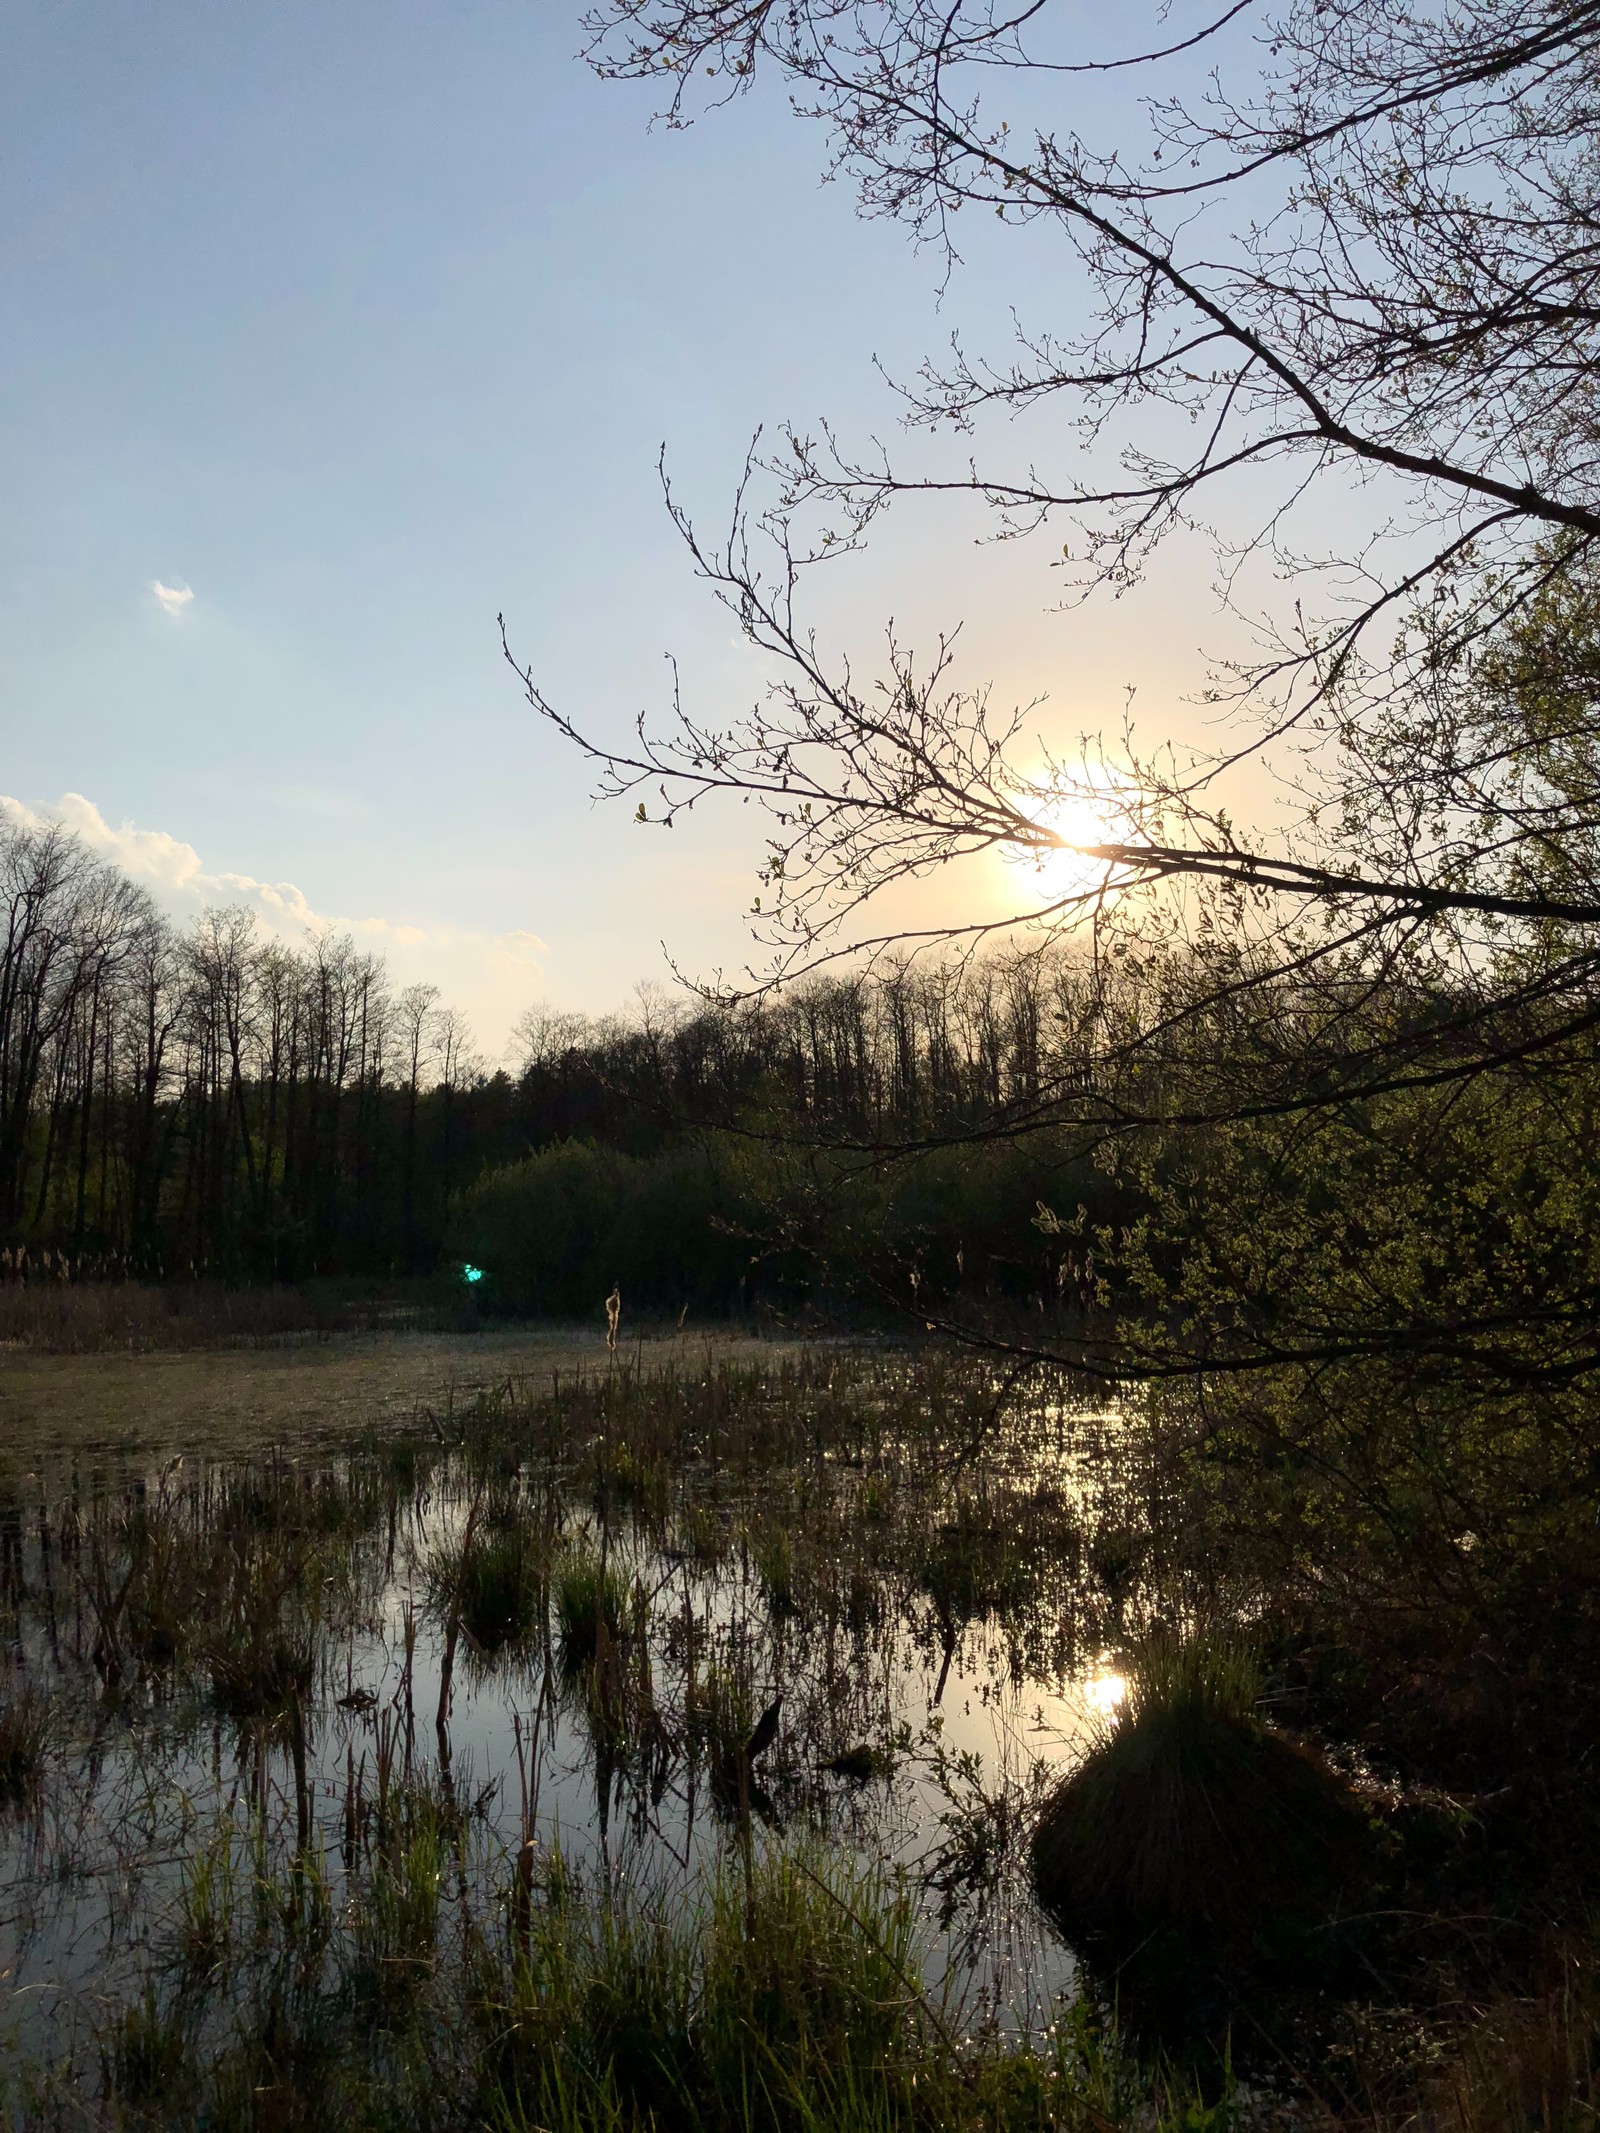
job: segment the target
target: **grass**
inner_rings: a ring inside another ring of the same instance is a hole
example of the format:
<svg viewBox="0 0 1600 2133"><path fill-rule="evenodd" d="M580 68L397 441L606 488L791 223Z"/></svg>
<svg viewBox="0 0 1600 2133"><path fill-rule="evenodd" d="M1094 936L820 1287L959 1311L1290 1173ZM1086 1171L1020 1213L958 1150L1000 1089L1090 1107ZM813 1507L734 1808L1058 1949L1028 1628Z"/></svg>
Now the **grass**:
<svg viewBox="0 0 1600 2133"><path fill-rule="evenodd" d="M439 1958L439 1927L444 1879L450 1859L449 1841L453 1817L449 1804L426 1786L414 1786L402 1795L390 1828L353 1907L354 1929L349 1974L353 1992L376 2011L385 2013L420 1988L433 1973Z"/></svg>
<svg viewBox="0 0 1600 2133"><path fill-rule="evenodd" d="M208 1840L194 1847L182 1863L176 1953L180 1973L187 1978L205 1982L224 1983L230 1962L240 1878L239 1845L234 1825L227 1821Z"/></svg>
<svg viewBox="0 0 1600 2133"><path fill-rule="evenodd" d="M102 2092L107 2107L126 2122L147 2110L166 2112L182 2108L193 2085L192 2054L174 2011L162 2007L153 1986L138 2000L115 2016L103 2032L101 2044Z"/></svg>
<svg viewBox="0 0 1600 2133"><path fill-rule="evenodd" d="M217 1706L235 1718L276 1717L289 1713L308 1696L316 1669L320 1560L295 1526L255 1535L235 1524L221 1530L208 1585L213 1615L198 1636Z"/></svg>
<svg viewBox="0 0 1600 2133"><path fill-rule="evenodd" d="M785 1526L765 1522L747 1535L747 1546L752 1566L765 1601L775 1615L793 1614L797 1607L797 1584L796 1555L792 1536Z"/></svg>
<svg viewBox="0 0 1600 2133"><path fill-rule="evenodd" d="M564 1554L555 1571L553 1596L558 1639L563 1663L569 1669L593 1662L606 1644L614 1644L622 1635L629 1616L632 1597L628 1582L594 1547L582 1543Z"/></svg>
<svg viewBox="0 0 1600 2133"><path fill-rule="evenodd" d="M916 2065L932 2079L942 2044L921 2000L911 1901L879 1877L852 1876L813 1853L775 1849L762 1852L750 1875L722 1874L686 1920L670 1923L633 1908L548 1909L514 1977L507 2015L513 2037L499 2079L511 2125L543 2123L548 2104L563 2092L631 2125L650 2121L730 2128L783 2122L794 2110L828 2122L851 2090L882 2105Z"/></svg>
<svg viewBox="0 0 1600 2133"><path fill-rule="evenodd" d="M997 1518L992 1511L969 1501L961 1502L956 1519L942 1522L928 1543L919 1570L919 1583L934 1603L941 1620L958 1626L994 1611L1026 1603L1036 1571L1030 1558L1026 1534L1019 1534L1014 1522Z"/></svg>
<svg viewBox="0 0 1600 2133"><path fill-rule="evenodd" d="M1587 2133L1600 2119L1600 2005L1588 1966L1568 1965L1559 1981L1544 1993L1524 1998L1501 1996L1474 2010L1441 2038L1434 2065L1424 2082L1425 2121L1441 2133L1510 2133L1510 2129L1537 2128L1540 2133Z"/></svg>
<svg viewBox="0 0 1600 2133"><path fill-rule="evenodd" d="M961 2044L922 1979L923 1950L911 1891L882 1873L851 1869L813 1844L771 1844L712 1878L695 1904L665 1907L649 1888L583 1888L556 1854L547 1859L521 1926L505 1932L488 1913L458 1911L450 1868L468 1833L437 1794L419 1796L395 1850L373 1864L339 1938L297 1966L235 1964L209 2000L191 1983L175 1993L155 1980L100 2024L94 2085L44 2073L32 2084L26 2121L30 2130L93 2121L107 2129L324 2125L419 2132L663 2133L678 2126L721 2133L1041 2133L1075 2127L1083 2133L1204 2133L1211 2120L1184 2086L1129 2054L1113 2026L1079 2006L1033 2047L997 2035Z"/></svg>
<svg viewBox="0 0 1600 2133"><path fill-rule="evenodd" d="M460 1542L435 1550L427 1569L429 1602L440 1619L456 1619L478 1653L492 1658L508 1651L526 1651L543 1633L548 1611L553 1537L547 1518L524 1498L516 1494L490 1506L487 1517L471 1522Z"/></svg>
<svg viewBox="0 0 1600 2133"><path fill-rule="evenodd" d="M1213 1962L1284 1963L1295 1975L1306 1973L1307 1941L1370 1881L1373 1863L1369 1818L1347 1784L1317 1754L1268 1730L1259 1713L1260 1671L1247 1648L1229 1636L1157 1634L1130 1657L1126 1698L1102 1736L1046 1803L1032 1839L1034 1878L1042 1900L1070 1935L1122 1968L1125 1978L1147 1977L1160 1993L1205 1972Z"/></svg>

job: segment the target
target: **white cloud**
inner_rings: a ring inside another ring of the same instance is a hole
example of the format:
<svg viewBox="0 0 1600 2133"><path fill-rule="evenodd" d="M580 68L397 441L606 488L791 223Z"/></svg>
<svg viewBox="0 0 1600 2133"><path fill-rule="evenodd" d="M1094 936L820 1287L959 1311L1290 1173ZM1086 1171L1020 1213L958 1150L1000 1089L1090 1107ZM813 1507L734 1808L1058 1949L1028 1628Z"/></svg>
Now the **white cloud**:
<svg viewBox="0 0 1600 2133"><path fill-rule="evenodd" d="M180 921L209 906L242 906L254 912L264 932L297 947L322 933L349 934L366 950L383 955L396 984L427 982L439 985L447 1002L464 1008L485 1048L495 1052L506 1042L512 1024L540 987L546 942L525 928L495 934L438 923L417 923L377 916L353 917L320 913L293 882L266 882L241 872L208 870L195 848L163 831L109 823L93 800L69 791L55 806L39 809L0 794L0 816L31 828L57 821L146 889Z"/></svg>
<svg viewBox="0 0 1600 2133"><path fill-rule="evenodd" d="M152 582L151 589L156 600L166 613L175 618L179 618L194 600L194 593L188 585L169 587L158 579Z"/></svg>

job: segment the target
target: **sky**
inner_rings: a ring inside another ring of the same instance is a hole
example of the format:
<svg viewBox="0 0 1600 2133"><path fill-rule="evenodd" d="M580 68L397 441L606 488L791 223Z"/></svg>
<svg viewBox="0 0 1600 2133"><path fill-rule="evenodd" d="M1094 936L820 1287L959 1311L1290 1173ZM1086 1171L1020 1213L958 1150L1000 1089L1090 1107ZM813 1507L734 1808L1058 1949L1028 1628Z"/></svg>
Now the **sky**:
<svg viewBox="0 0 1600 2133"><path fill-rule="evenodd" d="M1020 263L990 246L950 287L897 228L860 220L848 187L821 182L825 142L763 94L682 132L652 126L649 90L599 82L578 59L580 9L561 0L340 0L340 5L174 0L13 0L0 110L0 441L9 503L0 530L0 788L13 814L61 817L184 915L209 902L245 902L285 938L330 923L386 955L398 982L431 981L466 1012L491 1057L530 1002L603 1011L677 964L701 974L741 967L761 839L755 815L730 807L664 837L591 800L592 773L529 709L501 656L497 614L554 702L606 737L665 702L669 652L698 712L730 717L760 694L765 674L693 575L660 507L658 451L697 517L720 518L755 429L827 418L849 439L893 434L896 405L876 363L902 375L954 330L1002 325ZM1046 704L1045 733L1058 744L1117 722L1129 686L1151 737L1188 732L1212 606L1204 571L1175 553L1140 594L1085 615L1062 614L1048 549L981 546L957 509L899 520L828 588L825 622L840 643L869 658L889 617L917 642L960 620L969 678ZM1028 289L1049 296L1053 263L1028 263Z"/></svg>

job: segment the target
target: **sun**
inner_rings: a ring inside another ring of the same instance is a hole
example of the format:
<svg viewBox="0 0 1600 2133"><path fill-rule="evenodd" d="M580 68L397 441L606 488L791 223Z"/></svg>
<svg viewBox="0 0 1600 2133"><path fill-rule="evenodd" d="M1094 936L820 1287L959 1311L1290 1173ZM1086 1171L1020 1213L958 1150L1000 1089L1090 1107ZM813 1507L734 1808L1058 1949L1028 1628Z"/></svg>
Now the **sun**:
<svg viewBox="0 0 1600 2133"><path fill-rule="evenodd" d="M1018 844L1007 855L1011 868L1027 872L1045 905L1094 896L1106 888L1108 871L1106 861L1089 856L1090 849L1123 840L1122 810L1110 790L1102 794L1041 786L1021 796L1021 809L1046 835L1038 844Z"/></svg>

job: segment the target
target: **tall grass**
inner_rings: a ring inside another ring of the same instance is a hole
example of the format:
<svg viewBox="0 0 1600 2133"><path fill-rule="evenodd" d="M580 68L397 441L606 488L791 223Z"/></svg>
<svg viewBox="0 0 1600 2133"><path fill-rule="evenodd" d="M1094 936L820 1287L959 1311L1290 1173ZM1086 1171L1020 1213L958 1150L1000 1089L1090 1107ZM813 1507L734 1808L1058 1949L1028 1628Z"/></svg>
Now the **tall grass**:
<svg viewBox="0 0 1600 2133"><path fill-rule="evenodd" d="M469 1833L446 1795L424 1785L408 1800L325 1943L263 1945L247 1914L221 1909L233 1953L203 1976L154 1963L144 1987L100 2023L98 2085L41 2075L21 2123L34 2130L92 2122L112 2133L149 2129L341 2126L355 2133L536 2133L665 2133L680 2126L706 2133L1107 2133L1206 2133L1213 2118L1159 2069L1139 2065L1110 2026L1079 2005L1033 2045L996 2033L961 2043L922 1976L926 1956L912 1889L883 1872L850 1867L814 1843L772 1843L730 1861L690 1904L672 1903L647 1883L581 1882L557 1854L547 1855L524 1908L501 1923L457 1897ZM292 1872L284 1866L269 1911L284 1919L293 1912ZM16 2090L0 2067L0 2122Z"/></svg>

